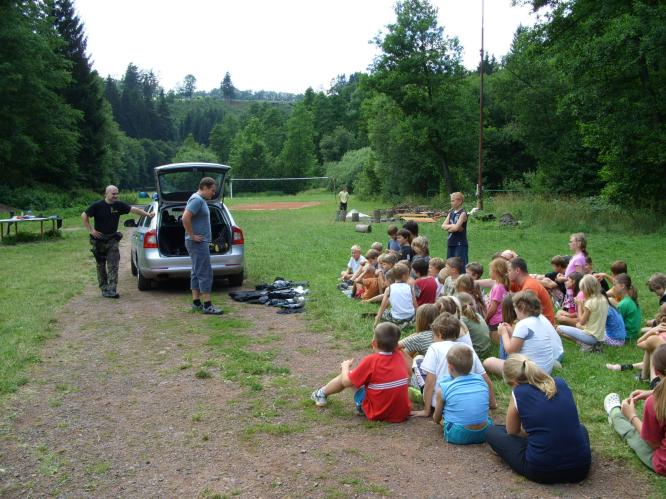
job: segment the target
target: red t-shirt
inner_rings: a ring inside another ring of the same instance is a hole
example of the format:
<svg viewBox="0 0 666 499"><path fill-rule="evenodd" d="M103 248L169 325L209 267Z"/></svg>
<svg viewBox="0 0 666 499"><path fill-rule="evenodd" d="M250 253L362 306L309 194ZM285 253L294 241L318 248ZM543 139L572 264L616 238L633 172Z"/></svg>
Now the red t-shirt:
<svg viewBox="0 0 666 499"><path fill-rule="evenodd" d="M357 389L365 385L366 393L362 406L366 416L370 420L378 420L390 422L402 422L409 418L411 410L411 404L408 397L408 388L409 376L403 355L397 351L392 353L380 352L371 354L362 359L358 366L350 372L349 377L352 383Z"/></svg>
<svg viewBox="0 0 666 499"><path fill-rule="evenodd" d="M555 326L555 318L553 304L549 294L545 287L539 283L536 279L527 276L521 288L514 283L511 284L511 292L530 290L535 293L541 304L542 308L542 314Z"/></svg>
<svg viewBox="0 0 666 499"><path fill-rule="evenodd" d="M661 423L657 420L653 397L651 394L647 399L644 408L642 428L640 436L643 440L655 443L660 442L660 447L654 451L652 458L652 463L654 471L661 475L666 475L666 422Z"/></svg>
<svg viewBox="0 0 666 499"><path fill-rule="evenodd" d="M420 290L419 295L416 299L417 302L417 306L427 303L431 304L435 303L437 290L437 282L435 278L431 276L415 279L415 286Z"/></svg>

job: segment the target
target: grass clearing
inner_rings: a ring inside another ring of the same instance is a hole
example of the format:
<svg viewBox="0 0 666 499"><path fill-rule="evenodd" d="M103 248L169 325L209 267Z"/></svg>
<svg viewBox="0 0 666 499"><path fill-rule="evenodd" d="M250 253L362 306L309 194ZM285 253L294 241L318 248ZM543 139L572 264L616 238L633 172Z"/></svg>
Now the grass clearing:
<svg viewBox="0 0 666 499"><path fill-rule="evenodd" d="M348 348L368 351L372 335L372 318L362 317L363 313L376 311L376 307L350 300L335 289L336 277L346 264L352 244L360 244L365 251L375 240L387 245L386 224L373 224L371 233L356 233L353 223L334 223L337 204L333 195L313 193L296 197L300 201L321 201L321 206L287 211L240 211L233 214L245 233L247 269L253 282L270 282L278 275L289 279L309 281L311 291L307 315L311 332L332 331L338 342ZM533 201L513 197L487 203L487 211L500 215L507 210L525 221L517 228L502 228L495 222L469 221L470 261L480 261L486 270L495 251L511 248L527 259L531 273L550 271L548 262L553 255L569 253L567 242L570 234L582 230L589 230L588 249L594 260L594 270L607 271L614 260L621 259L627 262L629 272L639 291L639 301L644 317L655 317L658 299L646 289L645 283L652 273L666 270L666 252L662 250L663 238L661 233L642 234L625 230L628 224L640 224L642 229L653 225L644 220L616 220L613 210L607 217L603 207L583 212L585 201L559 214L569 202L554 205L552 200L539 200L533 214L528 209ZM631 372L615 373L604 368L607 362L635 362L643 357L635 345L607 349L601 354L581 354L573 344L566 342L566 355L560 375L567 380L575 395L581 419L589 430L594 450L608 457L625 460L635 469L644 471L639 461L608 425L603 407L603 396L612 391L627 394L646 385L635 381ZM306 420L323 423L335 413L345 416L352 409L332 398L326 411L311 411L303 393L303 414ZM438 224L421 224L419 231L430 239L430 248L432 256L446 256L445 237ZM494 381L500 414L505 412L510 391L497 376ZM360 201L352 196L349 206L369 215L386 204ZM282 196L227 200L231 210L236 203L285 201L293 198ZM666 493L664 481L651 474L660 491ZM370 431L378 426L369 422L366 426ZM315 385L326 380L312 380ZM298 349L306 353L307 345Z"/></svg>
<svg viewBox="0 0 666 499"><path fill-rule="evenodd" d="M386 224L373 224L373 233L356 233L353 223L334 223L336 204L333 194L310 193L302 196L256 197L227 200L232 212L234 204L293 200L322 202L319 206L287 211L237 211L233 216L245 232L248 285L272 281L276 276L311 282L306 315L310 332L333 332L341 351L351 349L367 352L372 338L372 319L361 315L377 308L348 299L335 288L337 276L348 260L351 244L360 244L365 250L374 240L386 244ZM240 431L248 440L262 434L277 436L298 433L310 427L348 418L353 409L345 397L332 397L325 411L315 407L308 398L311 390L327 379L311 379L312 387L301 388L272 347L283 338L273 330L253 331L253 323L230 314L222 321L216 318L203 319L204 329L186 320L162 320L158 325L181 348L186 335L202 335L203 345L184 353L176 368L201 379L221 377L245 388L241 397L229 402L248 409ZM80 230L63 230L62 238L12 246L0 245L0 272L5 284L0 290L0 309L9 311L0 323L0 395L10 393L29 381L26 369L38 360L42 342L54 336L61 326L54 320L67 301L95 281L94 263L87 244L87 232ZM655 315L658 301L643 285L651 273L666 270L666 253L661 249L663 234L628 234L619 223L603 230L606 219L599 213L582 221L564 215L555 223L520 210L513 205L488 202L489 212L516 211L526 222L517 228L503 229L494 222L470 221L470 257L487 267L493 252L510 247L526 258L532 272L545 272L553 254L567 254L568 234L591 226L589 220L598 220L600 227L589 235L588 248L598 270L607 270L613 260L624 259L637 286L644 317ZM624 394L646 385L634 381L632 372L615 373L604 369L605 362L634 362L642 357L635 345L606 349L603 354L581 354L572 344L565 344L566 356L561 373L573 390L583 422L587 425L595 452L611 458L625 460L631 467L643 471L641 463L608 425L602 405L604 395L612 390ZM445 238L438 224L422 224L420 231L431 240L431 255L445 255ZM45 449L39 451L40 472L60 474L61 457ZM504 412L508 402L509 390L498 377L494 379L500 414ZM369 214L387 204L359 201L353 196L349 206ZM56 387L52 403L58 405L75 387L65 384ZM121 370L123 360L116 351L107 352L104 361ZM314 361L321 353L305 344L296 349ZM78 214L73 213L64 221L64 229L79 228ZM666 483L650 473L661 494L666 494ZM373 432L382 428L383 424L364 422L364 429ZM216 291L214 299L219 302L226 300L226 290ZM383 490L353 492L383 495ZM539 207L538 213L546 213L548 204ZM152 326L138 319L137 326ZM206 442L206 434L194 436ZM553 223L554 230L540 224ZM334 349L330 355L343 357ZM88 327L100 326L93 320Z"/></svg>

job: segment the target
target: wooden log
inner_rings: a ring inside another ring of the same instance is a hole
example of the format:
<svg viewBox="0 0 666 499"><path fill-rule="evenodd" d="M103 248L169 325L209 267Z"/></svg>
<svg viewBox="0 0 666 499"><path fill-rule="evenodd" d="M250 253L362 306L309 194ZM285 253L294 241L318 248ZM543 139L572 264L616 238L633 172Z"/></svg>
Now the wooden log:
<svg viewBox="0 0 666 499"><path fill-rule="evenodd" d="M352 212L351 221L354 222L358 222L359 220L359 212Z"/></svg>
<svg viewBox="0 0 666 499"><path fill-rule="evenodd" d="M364 233L368 233L372 232L372 226L368 224L357 224L354 229L358 232Z"/></svg>

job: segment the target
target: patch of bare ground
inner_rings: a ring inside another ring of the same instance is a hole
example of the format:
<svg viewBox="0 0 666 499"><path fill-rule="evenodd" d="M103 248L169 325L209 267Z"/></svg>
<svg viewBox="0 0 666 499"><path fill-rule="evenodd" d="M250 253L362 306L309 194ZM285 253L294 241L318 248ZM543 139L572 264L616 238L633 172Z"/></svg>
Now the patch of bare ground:
<svg viewBox="0 0 666 499"><path fill-rule="evenodd" d="M267 497L423 497L462 496L561 497L647 496L651 489L646 479L623 466L595 455L591 477L580 485L543 486L529 482L511 472L485 445L462 447L445 444L436 425L420 418L400 425L372 424L353 414L351 392L332 398L328 407L318 410L308 399L310 392L338 371L340 359L366 355L335 344L332 335L311 332L302 315L278 315L273 308L229 302L222 293L215 297L227 312L219 319L190 314L187 289L175 287L140 293L127 269L120 282L121 300L102 299L92 286L81 296L68 303L59 319L60 335L45 346L41 361L30 373L31 381L5 404L0 445L0 495L10 497L212 497L216 496ZM213 321L236 321L237 329L220 330ZM127 268L127 246L123 244L123 269ZM254 362L269 370L253 372ZM212 376L206 379L195 375L203 370Z"/></svg>

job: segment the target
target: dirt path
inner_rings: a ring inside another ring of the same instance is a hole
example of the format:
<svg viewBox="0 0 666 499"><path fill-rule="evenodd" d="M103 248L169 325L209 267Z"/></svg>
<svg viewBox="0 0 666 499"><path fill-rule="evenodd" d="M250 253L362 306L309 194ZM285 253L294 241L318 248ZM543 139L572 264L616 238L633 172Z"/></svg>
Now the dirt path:
<svg viewBox="0 0 666 499"><path fill-rule="evenodd" d="M221 319L188 314L187 292L180 287L139 293L127 268L127 248L124 244L120 300L102 299L93 287L67 305L59 320L61 334L47 344L40 363L30 372L30 382L8 402L0 430L0 497L62 497L336 497L359 496L431 497L452 496L647 496L651 488L644 477L595 455L591 478L580 485L546 487L531 483L510 472L485 446L457 447L444 443L437 428L426 420L413 420L401 425L369 424L351 413L351 394L337 398L327 409L317 410L307 398L310 391L337 370L341 359L366 353L336 349L329 334L309 332L302 315L276 315L273 308L223 303L228 313ZM276 369L268 374L242 374L233 381L234 369L251 353L271 365L289 369L289 374ZM240 325L251 324L239 333L222 329L213 337L209 331L217 326L212 320ZM213 377L201 380L194 374L204 368ZM221 358L216 348L232 345Z"/></svg>

